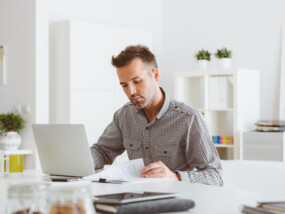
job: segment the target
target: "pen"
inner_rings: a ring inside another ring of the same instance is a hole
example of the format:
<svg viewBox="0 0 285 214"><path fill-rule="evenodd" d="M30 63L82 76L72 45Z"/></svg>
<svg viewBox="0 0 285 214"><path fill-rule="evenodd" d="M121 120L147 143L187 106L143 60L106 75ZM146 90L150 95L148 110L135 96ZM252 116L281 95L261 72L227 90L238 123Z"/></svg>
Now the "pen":
<svg viewBox="0 0 285 214"><path fill-rule="evenodd" d="M58 178L51 178L51 181L54 182L68 182L68 179Z"/></svg>
<svg viewBox="0 0 285 214"><path fill-rule="evenodd" d="M51 178L51 181L54 182L67 182L78 181L81 179L69 178Z"/></svg>
<svg viewBox="0 0 285 214"><path fill-rule="evenodd" d="M107 179L101 178L99 178L99 182L106 183L107 183Z"/></svg>
<svg viewBox="0 0 285 214"><path fill-rule="evenodd" d="M92 180L92 182L106 183L113 183L104 178L99 178L98 182L97 180Z"/></svg>

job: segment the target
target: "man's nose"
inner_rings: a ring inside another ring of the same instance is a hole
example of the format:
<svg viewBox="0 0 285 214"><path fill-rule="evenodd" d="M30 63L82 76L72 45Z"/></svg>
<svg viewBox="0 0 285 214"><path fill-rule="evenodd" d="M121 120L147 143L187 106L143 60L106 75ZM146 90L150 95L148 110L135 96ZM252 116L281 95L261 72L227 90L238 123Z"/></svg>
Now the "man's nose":
<svg viewBox="0 0 285 214"><path fill-rule="evenodd" d="M136 88L132 85L129 86L129 91L130 95L132 95L136 93Z"/></svg>

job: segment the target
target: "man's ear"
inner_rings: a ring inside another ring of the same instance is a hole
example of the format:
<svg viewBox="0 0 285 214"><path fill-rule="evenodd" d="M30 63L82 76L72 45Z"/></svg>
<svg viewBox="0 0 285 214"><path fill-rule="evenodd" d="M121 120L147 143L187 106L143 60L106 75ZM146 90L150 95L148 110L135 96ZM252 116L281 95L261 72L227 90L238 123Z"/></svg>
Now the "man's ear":
<svg viewBox="0 0 285 214"><path fill-rule="evenodd" d="M153 68L152 71L155 81L158 82L159 80L160 75L159 72L158 68Z"/></svg>

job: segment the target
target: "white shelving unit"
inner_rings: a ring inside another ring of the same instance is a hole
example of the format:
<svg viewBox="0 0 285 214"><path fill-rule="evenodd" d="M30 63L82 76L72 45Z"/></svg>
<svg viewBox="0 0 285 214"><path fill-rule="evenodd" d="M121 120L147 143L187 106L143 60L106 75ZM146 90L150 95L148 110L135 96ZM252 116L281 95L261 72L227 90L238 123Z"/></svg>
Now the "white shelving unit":
<svg viewBox="0 0 285 214"><path fill-rule="evenodd" d="M209 126L210 130L212 136L233 136L233 145L223 144L215 144L221 159L239 159L239 137L242 130L254 128L254 123L260 119L259 73L257 70L243 69L235 69L223 70L215 69L217 70L193 71L176 73L175 80L175 98L187 104L198 108L204 115Z"/></svg>

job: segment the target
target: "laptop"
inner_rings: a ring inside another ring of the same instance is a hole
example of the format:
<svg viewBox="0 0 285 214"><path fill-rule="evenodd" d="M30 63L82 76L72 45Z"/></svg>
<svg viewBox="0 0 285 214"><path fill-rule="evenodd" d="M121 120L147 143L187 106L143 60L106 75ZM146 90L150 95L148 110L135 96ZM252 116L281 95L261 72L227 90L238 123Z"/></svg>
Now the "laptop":
<svg viewBox="0 0 285 214"><path fill-rule="evenodd" d="M33 124L32 127L35 140L43 173L51 175L73 177L82 177L90 175L95 173L93 163L85 129L84 125L78 124Z"/></svg>

